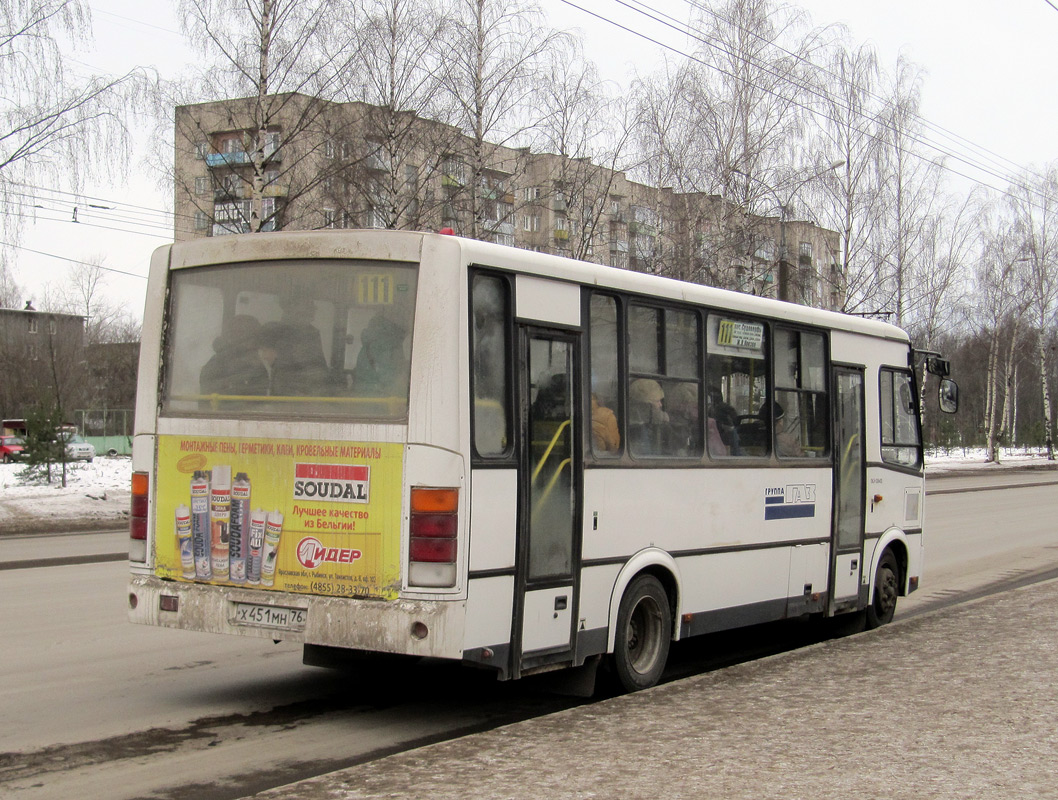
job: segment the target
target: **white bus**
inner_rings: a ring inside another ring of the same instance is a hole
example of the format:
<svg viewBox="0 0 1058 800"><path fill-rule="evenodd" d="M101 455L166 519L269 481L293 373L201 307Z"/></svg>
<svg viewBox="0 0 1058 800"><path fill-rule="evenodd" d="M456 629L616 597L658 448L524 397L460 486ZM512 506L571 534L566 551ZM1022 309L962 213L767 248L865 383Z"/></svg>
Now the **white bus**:
<svg viewBox="0 0 1058 800"><path fill-rule="evenodd" d="M334 648L449 659L493 669L501 680L608 660L626 690L645 688L657 682L674 639L785 618L863 612L872 627L891 620L898 597L918 588L923 562L923 469L913 352L904 331L884 323L446 235L389 231L325 231L232 236L161 247L152 258L142 343L133 453L129 612L136 623L302 642L307 663L322 661ZM957 387L944 380L945 406Z"/></svg>

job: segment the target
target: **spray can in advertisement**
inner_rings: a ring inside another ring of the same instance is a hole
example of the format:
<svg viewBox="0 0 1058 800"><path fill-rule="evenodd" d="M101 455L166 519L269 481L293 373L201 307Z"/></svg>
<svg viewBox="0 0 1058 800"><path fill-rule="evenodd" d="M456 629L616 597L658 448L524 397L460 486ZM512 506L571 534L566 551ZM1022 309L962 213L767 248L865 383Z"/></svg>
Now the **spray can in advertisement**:
<svg viewBox="0 0 1058 800"><path fill-rule="evenodd" d="M196 575L195 562L193 549L191 513L187 505L181 504L175 509L175 526L183 577L187 579L194 579Z"/></svg>
<svg viewBox="0 0 1058 800"><path fill-rule="evenodd" d="M274 583L278 551L284 518L283 514L278 509L268 513L267 518L262 556L261 575L261 584L265 586L272 586Z"/></svg>
<svg viewBox="0 0 1058 800"><path fill-rule="evenodd" d="M210 493L211 548L212 556L212 572L215 580L227 580L229 576L229 531L231 511L231 469L229 465L218 465L213 468Z"/></svg>
<svg viewBox="0 0 1058 800"><path fill-rule="evenodd" d="M247 564L251 485L246 473L238 472L231 488L231 505L229 535L229 574L231 582L244 583L247 577Z"/></svg>
<svg viewBox="0 0 1058 800"><path fill-rule="evenodd" d="M246 561L246 577L248 582L252 584L259 584L261 579L262 553L264 542L267 514L263 509L256 509L250 514L248 541L248 547Z"/></svg>
<svg viewBox="0 0 1058 800"><path fill-rule="evenodd" d="M191 512L192 548L196 579L207 580L212 579L210 541L210 486L207 471L194 471L191 483Z"/></svg>

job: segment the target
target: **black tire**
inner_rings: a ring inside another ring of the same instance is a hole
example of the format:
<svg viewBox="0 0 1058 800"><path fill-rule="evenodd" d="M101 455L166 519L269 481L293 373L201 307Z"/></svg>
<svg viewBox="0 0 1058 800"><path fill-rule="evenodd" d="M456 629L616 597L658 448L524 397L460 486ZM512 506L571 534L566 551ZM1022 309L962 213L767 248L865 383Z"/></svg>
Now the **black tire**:
<svg viewBox="0 0 1058 800"><path fill-rule="evenodd" d="M628 586L619 606L613 658L614 670L621 688L628 692L642 690L655 685L660 678L666 663L672 635L672 617L667 594L659 581L651 575L640 575Z"/></svg>
<svg viewBox="0 0 1058 800"><path fill-rule="evenodd" d="M899 595L900 573L897 561L891 550L886 550L879 563L875 576L873 596L872 602L866 607L866 626L868 630L877 628L890 622L894 616Z"/></svg>

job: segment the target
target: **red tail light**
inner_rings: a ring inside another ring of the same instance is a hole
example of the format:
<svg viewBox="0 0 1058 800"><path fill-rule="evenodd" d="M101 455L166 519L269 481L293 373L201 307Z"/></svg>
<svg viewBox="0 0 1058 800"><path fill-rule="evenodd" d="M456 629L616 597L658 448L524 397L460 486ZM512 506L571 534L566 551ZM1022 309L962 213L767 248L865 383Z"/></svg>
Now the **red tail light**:
<svg viewBox="0 0 1058 800"><path fill-rule="evenodd" d="M133 472L131 482L130 533L130 538L136 540L147 540L148 497L149 493L149 474L145 472Z"/></svg>
<svg viewBox="0 0 1058 800"><path fill-rule="evenodd" d="M411 491L411 502L409 556L409 585L429 587L453 587L456 583L457 540L458 532L458 489L413 487Z"/></svg>

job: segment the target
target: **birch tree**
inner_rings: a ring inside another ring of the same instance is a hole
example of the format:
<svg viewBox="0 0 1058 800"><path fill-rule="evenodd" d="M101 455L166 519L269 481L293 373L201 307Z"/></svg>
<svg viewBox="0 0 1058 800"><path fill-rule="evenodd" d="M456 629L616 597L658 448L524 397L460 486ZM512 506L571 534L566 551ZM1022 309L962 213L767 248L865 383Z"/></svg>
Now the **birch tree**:
<svg viewBox="0 0 1058 800"><path fill-rule="evenodd" d="M169 101L183 106L192 101L224 100L226 108L219 114L222 119L186 113L176 117L177 149L189 154L197 150L207 158L213 155L218 162L210 174L215 185L204 203L193 186L177 186L177 194L189 197L216 223L231 223L231 229L255 232L283 225L283 203L265 202L267 185L273 187L268 196L284 196L288 207L296 198L316 188L327 175L319 167L319 156L326 144L341 138L329 125L342 124L327 116L329 98L338 94L343 74L343 49L331 39L337 14L348 14L351 7L336 0L181 0L178 6L185 34L204 58L205 67L198 77L175 87ZM210 137L218 128L234 132L219 153ZM214 204L214 192L225 192L229 202ZM217 208L223 209L224 216L218 220Z"/></svg>
<svg viewBox="0 0 1058 800"><path fill-rule="evenodd" d="M819 183L815 196L819 201L817 206L824 226L839 232L842 244L838 269L822 277L831 294L830 305L845 312L863 311L878 303L876 274L872 249L879 219L877 211L879 192L876 164L880 143L878 127L875 120L880 110L877 93L881 75L875 52L868 44L852 50L842 44L836 47L827 60L826 81L821 92L822 123L817 134L823 158L845 162L841 167L828 173Z"/></svg>
<svg viewBox="0 0 1058 800"><path fill-rule="evenodd" d="M101 75L79 77L71 67L69 52L91 38L91 18L87 2L80 0L0 0L0 232L5 242L17 242L26 222L32 218L38 186L64 185L76 190L88 176L120 174L127 162L129 111L143 86L141 71L134 71L118 77Z"/></svg>
<svg viewBox="0 0 1058 800"><path fill-rule="evenodd" d="M541 198L563 205L568 237L560 251L576 259L598 261L596 249L608 244L610 237L607 225L611 194L619 175L619 165L629 146L630 130L623 104L610 96L607 85L600 79L596 67L585 59L579 43L570 37L557 43L550 53L544 78L537 86L537 108L543 113L533 136L534 150L559 157L536 159L548 164L546 172L551 178L551 190ZM516 204L526 200L516 197Z"/></svg>
<svg viewBox="0 0 1058 800"><path fill-rule="evenodd" d="M908 308L910 288L915 274L922 274L925 242L930 220L939 212L941 164L921 153L917 141L923 125L919 116L922 71L901 55L892 80L888 103L883 115L877 179L883 204L873 257L881 272L877 277L878 288L869 288L868 295L884 297L894 323L903 327Z"/></svg>
<svg viewBox="0 0 1058 800"><path fill-rule="evenodd" d="M1037 174L1025 172L1019 181L1008 189L1015 230L1022 242L1021 258L1027 269L1027 295L1030 318L1036 329L1036 351L1040 380L1045 445L1050 461L1055 459L1052 426L1052 406L1050 393L1047 344L1054 325L1055 305L1058 300L1058 199L1058 164L1052 164Z"/></svg>
<svg viewBox="0 0 1058 800"><path fill-rule="evenodd" d="M526 143L529 133L539 120L533 106L538 81L544 78L547 55L567 36L548 27L538 6L517 0L450 0L446 15L451 23L439 44L444 55L443 90L450 109L447 119L467 137L466 145L451 154L447 183L450 205L460 207L465 218L463 233L473 238L494 238L500 225L512 224L513 208L495 199L505 193L506 185L525 165L513 162L497 163L501 147Z"/></svg>
<svg viewBox="0 0 1058 800"><path fill-rule="evenodd" d="M654 171L656 158L662 159L659 169L674 176L670 185L678 191L720 196L721 202L702 205L703 219L686 221L690 227L702 229L705 239L699 248L697 270L708 283L768 293L777 261L775 245L764 231L773 228L774 217L780 216L794 175L805 174L793 164L806 133L805 91L810 82L810 59L824 47L829 35L808 30L807 17L799 10L767 0L727 0L715 7L702 7L694 26L697 43L691 62L648 83L639 82L640 118L651 123L641 141L647 145L640 162Z"/></svg>
<svg viewBox="0 0 1058 800"><path fill-rule="evenodd" d="M412 0L370 0L350 25L343 17L344 36L350 43L351 56L346 67L349 84L344 96L368 104L362 110L363 139L345 155L331 193L338 208L367 220L375 227L423 229L435 220L444 200L429 188L441 171L444 154L452 150L457 131L423 121L444 117L442 71L436 43L443 38L448 24L438 3Z"/></svg>

